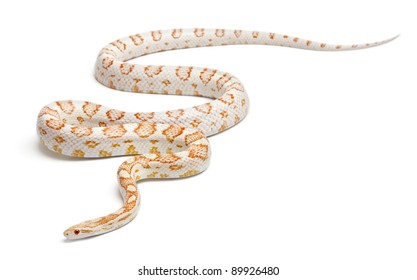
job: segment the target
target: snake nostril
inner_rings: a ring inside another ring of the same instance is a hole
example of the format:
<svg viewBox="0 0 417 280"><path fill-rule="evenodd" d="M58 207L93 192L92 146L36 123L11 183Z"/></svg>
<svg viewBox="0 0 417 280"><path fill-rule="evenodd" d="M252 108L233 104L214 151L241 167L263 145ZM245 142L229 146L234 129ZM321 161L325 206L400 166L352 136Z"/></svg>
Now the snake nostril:
<svg viewBox="0 0 417 280"><path fill-rule="evenodd" d="M77 235L80 233L80 230L74 230L74 234Z"/></svg>

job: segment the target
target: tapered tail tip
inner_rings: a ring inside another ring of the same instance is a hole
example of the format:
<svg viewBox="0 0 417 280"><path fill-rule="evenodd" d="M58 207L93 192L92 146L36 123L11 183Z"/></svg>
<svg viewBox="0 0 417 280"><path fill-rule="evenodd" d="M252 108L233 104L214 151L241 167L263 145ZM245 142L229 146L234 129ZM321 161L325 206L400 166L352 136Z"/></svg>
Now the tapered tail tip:
<svg viewBox="0 0 417 280"><path fill-rule="evenodd" d="M397 34L397 35L388 40L389 41L387 42L392 41L398 38L398 36L399 38L401 34Z"/></svg>

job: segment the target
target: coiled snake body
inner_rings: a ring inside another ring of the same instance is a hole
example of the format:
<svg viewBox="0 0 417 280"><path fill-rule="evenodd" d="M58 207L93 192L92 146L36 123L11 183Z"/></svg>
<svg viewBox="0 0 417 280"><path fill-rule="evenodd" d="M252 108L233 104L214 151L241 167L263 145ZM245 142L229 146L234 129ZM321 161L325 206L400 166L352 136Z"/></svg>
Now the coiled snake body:
<svg viewBox="0 0 417 280"><path fill-rule="evenodd" d="M230 74L215 69L177 66L134 65L126 62L131 59L156 52L186 48L241 44L274 45L314 50L333 51L359 49L380 45L393 39L370 44L350 45L331 45L279 34L251 31L216 29L176 29L138 34L114 41L101 50L97 58L95 69L95 78L106 87L124 91L178 95L191 95L212 98L211 102L189 108L160 112L130 113L108 108L88 101L58 101L45 106L39 113L37 124L38 133L42 142L48 149L68 156L85 157L105 157L121 155L136 155L123 162L118 171L121 192L124 199L124 205L117 211L106 216L80 223L71 227L63 233L67 239L77 239L102 234L119 228L131 221L137 214L140 198L136 182L148 178L179 178L195 175L207 169L210 157L210 146L206 137L215 134L233 126L242 120L248 112L248 96L239 80Z"/></svg>

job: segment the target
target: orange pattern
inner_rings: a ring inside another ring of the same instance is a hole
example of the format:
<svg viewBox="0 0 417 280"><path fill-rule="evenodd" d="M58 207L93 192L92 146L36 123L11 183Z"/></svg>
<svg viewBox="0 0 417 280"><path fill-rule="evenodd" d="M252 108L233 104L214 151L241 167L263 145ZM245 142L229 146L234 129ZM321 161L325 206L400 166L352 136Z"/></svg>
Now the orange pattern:
<svg viewBox="0 0 417 280"><path fill-rule="evenodd" d="M137 65L129 63L129 59L157 52L185 48L239 44L273 45L324 51L356 50L380 45L393 39L369 44L335 45L316 42L286 35L253 31L196 28L194 29L176 29L137 34L112 42L101 50L97 58L94 77L102 84L113 89L143 93L156 93L174 95L187 95L200 96L213 99L209 102L189 108L155 112L143 112L131 113L113 109L86 101L58 101L45 106L38 115L37 130L42 143L51 150L61 154L78 157L105 157L125 155L136 155L123 162L118 171L118 178L125 203L120 209L106 216L80 223L67 229L63 234L70 239L77 239L102 234L121 227L131 221L136 216L140 202L140 197L136 182L145 178L181 178L195 175L205 170L208 166L210 155L210 147L207 137L225 130L239 123L247 115L249 100L243 86L237 78L228 73L213 69L188 66L179 66Z"/></svg>

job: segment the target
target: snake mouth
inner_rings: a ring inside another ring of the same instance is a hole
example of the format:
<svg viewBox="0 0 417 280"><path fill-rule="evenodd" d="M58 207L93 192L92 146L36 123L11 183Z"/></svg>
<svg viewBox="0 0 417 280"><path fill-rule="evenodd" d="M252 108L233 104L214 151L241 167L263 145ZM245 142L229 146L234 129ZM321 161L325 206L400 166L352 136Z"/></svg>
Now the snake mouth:
<svg viewBox="0 0 417 280"><path fill-rule="evenodd" d="M83 230L76 228L70 228L66 230L65 230L63 234L64 234L65 238L70 239L79 239L84 238L89 236L89 233L93 232L90 230Z"/></svg>
<svg viewBox="0 0 417 280"><path fill-rule="evenodd" d="M76 239L79 235L80 234L80 230L78 229L69 229L64 231L64 236L68 239Z"/></svg>

